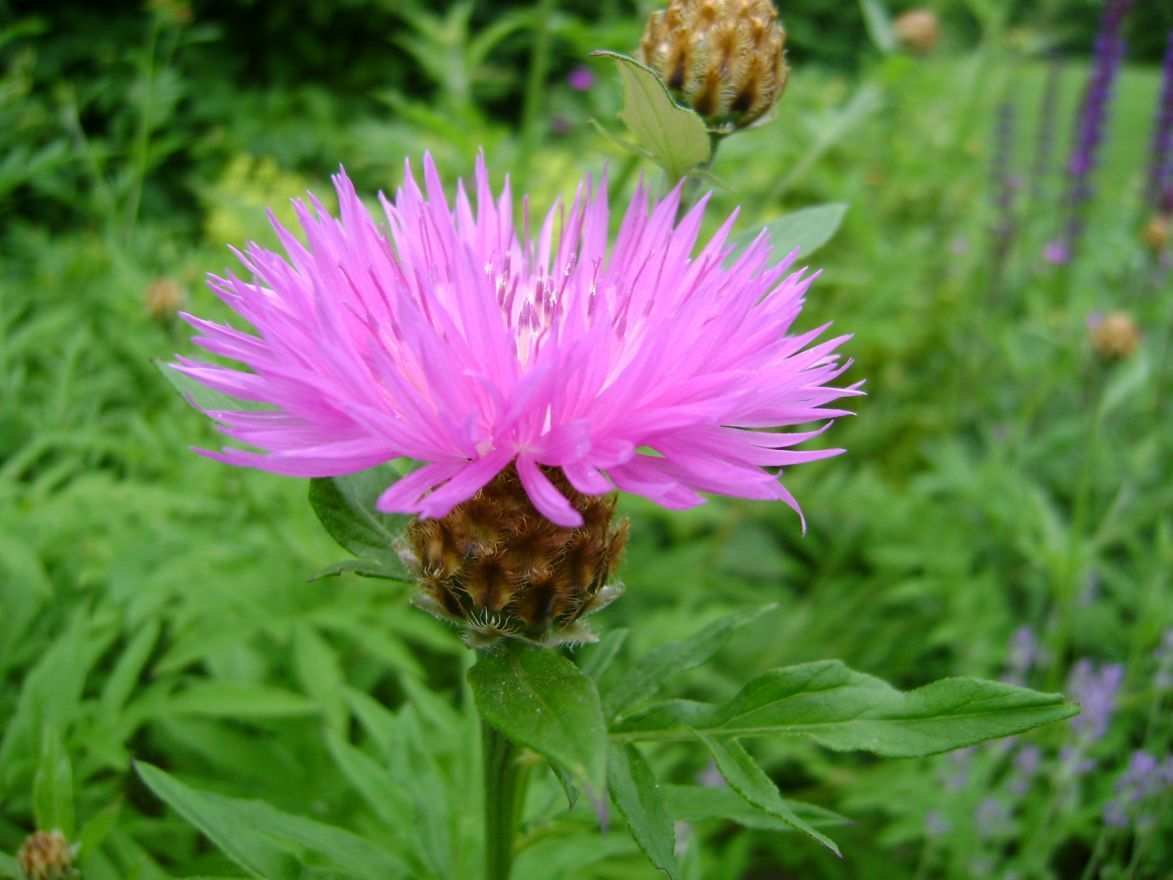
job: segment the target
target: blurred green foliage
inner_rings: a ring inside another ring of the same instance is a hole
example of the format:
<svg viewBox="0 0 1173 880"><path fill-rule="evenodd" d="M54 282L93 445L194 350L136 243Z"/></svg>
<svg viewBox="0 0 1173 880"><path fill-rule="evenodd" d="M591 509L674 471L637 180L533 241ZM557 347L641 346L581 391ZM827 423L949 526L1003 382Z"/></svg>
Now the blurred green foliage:
<svg viewBox="0 0 1173 880"><path fill-rule="evenodd" d="M531 4L384 2L291 3L154 1L146 4L0 3L0 748L0 877L38 814L75 816L86 879L226 875L235 869L188 824L165 810L129 767L136 756L199 788L347 828L406 858L412 876L459 876L478 834L470 780L476 738L456 636L410 607L401 587L351 576L305 583L339 554L312 516L302 482L221 467L186 451L219 440L159 376L155 362L191 348L173 314L143 305L152 283L169 279L201 315L225 314L201 282L233 261L223 245L273 241L262 213L309 188L323 195L340 161L366 193L398 184L402 160L430 149L450 180L484 148L496 182L511 168L541 207L609 159L615 189L630 187L636 170L585 123L612 119L621 104L610 61L593 62L597 85L580 94L564 78L593 48L631 49L650 4L565 2L548 22L554 48L537 151L523 168L518 128L535 23ZM826 811L807 818L835 827L846 863L775 829L697 817L680 837L690 878L975 877L1161 877L1173 857L1169 794L1152 808L1150 825L1106 826L1102 813L1135 751L1170 754L1172 696L1154 658L1173 621L1169 282L1140 241L1144 164L1158 85L1154 64L1172 13L1161 3L1138 4L1129 26L1132 61L1119 83L1083 256L1061 271L1039 257L1056 226L1063 154L1100 5L1092 2L931 3L944 18L942 47L926 60L881 55L869 42L855 3L782 4L795 74L775 118L721 145L711 222L740 202L745 228L813 203L849 202L843 233L822 251L804 325L836 321L871 395L831 432L849 455L787 475L811 522L807 535L784 509L722 500L683 514L624 499L635 526L625 571L628 593L603 616L608 637L576 658L638 656L729 612L778 601L707 665L673 681L674 695L718 699L770 666L834 657L908 688L943 675L1007 676L1014 633L1029 626L1042 650L1022 676L1035 688L1060 689L1079 659L1122 664L1125 678L1107 734L1084 749L1095 769L1074 770L1066 757L1081 741L1067 724L957 758L881 764L785 740L754 745L781 790ZM543 778L531 794L518 877L616 878L655 876L624 835L598 836L588 804L568 810L561 786ZM996 275L988 167L995 104L1015 101L1016 239ZM1144 329L1137 355L1118 364L1096 358L1086 336L1089 313L1127 308ZM1048 53L1062 54L1057 141L1037 177L1032 175ZM672 747L651 757L657 777L682 786L712 773L694 750ZM1041 770L1022 786L1016 758L1029 745L1041 750ZM377 771L395 783L373 792L362 786Z"/></svg>

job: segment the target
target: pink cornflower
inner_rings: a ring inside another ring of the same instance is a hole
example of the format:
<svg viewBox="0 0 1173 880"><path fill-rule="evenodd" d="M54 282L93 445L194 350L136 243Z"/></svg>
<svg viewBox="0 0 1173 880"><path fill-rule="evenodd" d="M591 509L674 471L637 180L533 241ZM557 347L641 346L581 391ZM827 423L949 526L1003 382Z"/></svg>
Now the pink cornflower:
<svg viewBox="0 0 1173 880"><path fill-rule="evenodd" d="M477 162L474 210L462 184L450 204L431 158L425 156L423 192L408 168L393 203L380 195L382 222L376 222L342 171L334 179L341 211L336 219L315 199L294 202L305 244L270 217L287 257L251 243L239 258L254 280L212 277L211 287L257 334L183 315L198 330L197 345L249 367L245 371L178 358L174 368L215 390L271 409L206 411L231 439L259 450L200 451L220 461L298 477L332 477L406 457L424 464L389 487L376 502L380 510L438 519L472 496L512 462L535 509L555 524L576 528L582 519L542 468L561 468L570 486L586 495L624 489L672 509L702 504L701 492L797 503L770 469L825 458L843 450L791 450L823 429L781 433L772 430L847 414L826 404L859 391L829 385L847 368L833 352L847 336L813 344L825 328L788 336L813 275L789 271L794 254L772 265L766 231L738 254L728 240L737 212L694 254L707 196L676 222L682 188L653 203L645 186L636 189L609 248L607 188L584 182L569 210L555 205L533 237L524 201L525 224L515 229L509 183L495 200L483 160Z"/></svg>

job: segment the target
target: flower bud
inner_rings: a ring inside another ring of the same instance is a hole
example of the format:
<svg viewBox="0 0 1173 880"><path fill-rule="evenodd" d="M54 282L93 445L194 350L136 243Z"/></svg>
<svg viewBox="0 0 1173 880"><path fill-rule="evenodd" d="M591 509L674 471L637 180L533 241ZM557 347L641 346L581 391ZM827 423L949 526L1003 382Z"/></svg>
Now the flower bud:
<svg viewBox="0 0 1173 880"><path fill-rule="evenodd" d="M922 56L929 54L935 47L939 39L940 29L938 18L932 11L924 9L914 9L901 14L893 23L893 33L901 46L914 54Z"/></svg>
<svg viewBox="0 0 1173 880"><path fill-rule="evenodd" d="M172 318L179 309L184 305L185 297L183 290L176 282L166 278L161 278L152 283L144 296L143 303L145 310L153 320L164 322Z"/></svg>
<svg viewBox="0 0 1173 880"><path fill-rule="evenodd" d="M1101 315L1093 316L1089 323L1093 348L1098 355L1107 360L1124 360L1134 353L1139 344L1141 336L1140 329L1131 315L1122 311L1116 311Z"/></svg>
<svg viewBox="0 0 1173 880"><path fill-rule="evenodd" d="M1143 228L1142 237L1143 243L1153 252L1159 254L1163 252L1169 241L1171 217L1167 215L1154 215Z"/></svg>
<svg viewBox="0 0 1173 880"><path fill-rule="evenodd" d="M469 645L482 648L508 636L547 646L595 640L580 618L612 602L623 591L620 583L608 583L615 571L627 536L627 520L612 526L616 495L590 496L576 492L559 470L547 469L545 474L583 517L580 528L558 527L535 510L512 464L472 498L439 519L413 521L406 531L406 546L400 555L419 577L413 603L436 616L464 626Z"/></svg>
<svg viewBox="0 0 1173 880"><path fill-rule="evenodd" d="M677 101L695 110L710 128L729 131L752 124L774 106L785 88L789 71L784 59L785 32L778 22L776 9L770 0L672 0L667 8L651 13L641 42L640 60L659 74Z"/></svg>
<svg viewBox="0 0 1173 880"><path fill-rule="evenodd" d="M78 875L73 865L77 847L71 845L60 830L52 831L37 831L27 837L17 854L17 861L28 880L65 880Z"/></svg>

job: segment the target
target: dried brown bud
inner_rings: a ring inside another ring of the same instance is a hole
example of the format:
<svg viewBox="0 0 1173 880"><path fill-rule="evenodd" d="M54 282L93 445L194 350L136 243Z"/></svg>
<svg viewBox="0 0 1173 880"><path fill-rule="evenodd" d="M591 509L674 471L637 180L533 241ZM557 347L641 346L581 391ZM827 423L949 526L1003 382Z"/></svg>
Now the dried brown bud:
<svg viewBox="0 0 1173 880"><path fill-rule="evenodd" d="M143 302L145 310L152 319L159 321L166 321L172 318L179 309L184 305L186 298L182 288L175 282L169 279L161 278L152 283L144 296Z"/></svg>
<svg viewBox="0 0 1173 880"><path fill-rule="evenodd" d="M57 829L52 831L37 831L27 837L17 854L17 861L28 880L64 880L77 876L73 864L76 853L76 847L70 845L63 833Z"/></svg>
<svg viewBox="0 0 1173 880"><path fill-rule="evenodd" d="M439 520L416 520L407 528L404 558L419 574L414 603L437 616L464 625L468 643L477 648L508 636L548 646L594 640L580 618L611 603L622 592L622 584L609 582L616 569L627 537L627 520L612 526L616 496L589 496L576 492L556 469L545 472L583 517L584 525L578 529L556 526L535 511L512 464L476 495Z"/></svg>
<svg viewBox="0 0 1173 880"><path fill-rule="evenodd" d="M939 20L934 12L924 9L914 9L901 14L893 23L893 33L901 46L915 54L923 56L929 54L936 46L940 33Z"/></svg>
<svg viewBox="0 0 1173 880"><path fill-rule="evenodd" d="M1089 322L1093 349L1102 357L1109 360L1122 360L1132 355L1140 343L1141 333L1137 324L1129 313L1121 311L1114 311L1101 316L1096 316Z"/></svg>
<svg viewBox="0 0 1173 880"><path fill-rule="evenodd" d="M774 106L785 88L789 71L784 58L785 31L778 22L776 9L770 0L673 0L665 9L651 13L640 45L640 60L659 74L678 102L695 110L711 129L730 130L750 125Z"/></svg>
<svg viewBox="0 0 1173 880"><path fill-rule="evenodd" d="M1149 220L1142 233L1142 240L1149 249L1155 253L1162 253L1169 242L1170 226L1173 219L1168 215L1156 215Z"/></svg>

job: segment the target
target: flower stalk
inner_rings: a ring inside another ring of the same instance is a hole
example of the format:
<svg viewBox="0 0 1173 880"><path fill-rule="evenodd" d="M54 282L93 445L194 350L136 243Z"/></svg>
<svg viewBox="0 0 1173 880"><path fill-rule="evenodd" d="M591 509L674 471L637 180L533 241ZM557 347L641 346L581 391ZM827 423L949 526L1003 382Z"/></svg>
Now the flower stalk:
<svg viewBox="0 0 1173 880"><path fill-rule="evenodd" d="M518 761L519 748L505 735L482 719L483 788L485 847L485 880L508 880L512 867L514 839L524 803L526 776Z"/></svg>

